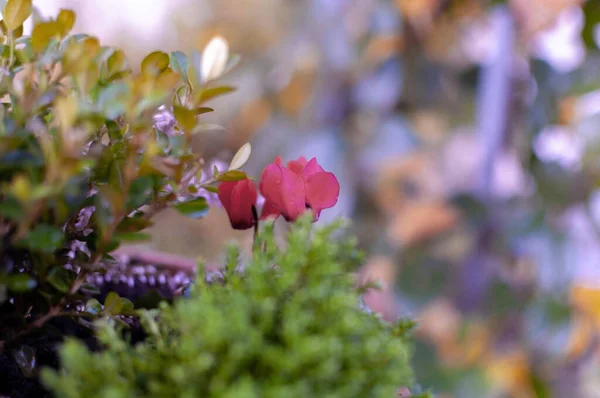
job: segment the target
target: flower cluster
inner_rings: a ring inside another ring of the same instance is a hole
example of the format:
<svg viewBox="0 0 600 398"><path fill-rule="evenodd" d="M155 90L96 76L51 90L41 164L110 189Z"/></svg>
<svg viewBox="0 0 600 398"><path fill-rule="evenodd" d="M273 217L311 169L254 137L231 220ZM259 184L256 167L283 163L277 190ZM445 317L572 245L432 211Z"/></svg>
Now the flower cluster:
<svg viewBox="0 0 600 398"><path fill-rule="evenodd" d="M322 210L333 207L337 203L340 187L338 180L333 173L324 171L315 158L307 161L304 157L288 162L287 167L283 165L282 159L278 156L273 163L266 166L262 173L259 185L260 193L265 199L259 219L277 219L281 214L287 222L294 221L308 210L312 211L314 217L313 221L317 221ZM234 229L248 229L257 225L259 218L256 206L258 194L255 184L248 178L236 181L225 181L220 184L218 190L219 199L229 215L231 224Z"/></svg>

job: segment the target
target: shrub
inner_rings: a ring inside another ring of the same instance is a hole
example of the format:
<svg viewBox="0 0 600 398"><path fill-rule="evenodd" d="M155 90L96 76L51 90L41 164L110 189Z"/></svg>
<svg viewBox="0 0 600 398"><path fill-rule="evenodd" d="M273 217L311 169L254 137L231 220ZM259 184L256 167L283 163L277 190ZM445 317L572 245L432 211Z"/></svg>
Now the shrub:
<svg viewBox="0 0 600 398"><path fill-rule="evenodd" d="M234 246L227 255L229 259L220 284L207 284L200 278L188 297L177 300L174 305L162 304L159 310L139 310L148 338L134 346L120 337L119 328L112 319L98 321L99 337L106 350L91 353L79 340L69 339L61 350L62 371L44 370L43 380L60 397L220 397L393 397L398 387L411 383L406 321L393 327L357 307L359 296L349 272L360 260L351 239L332 239L335 226L315 230L311 239L310 216L303 216L291 229L286 250L279 250L274 243L272 224L267 225L266 232L260 234L251 263L241 272L236 271L238 252Z"/></svg>
<svg viewBox="0 0 600 398"><path fill-rule="evenodd" d="M76 18L71 10L61 10L56 18L41 20L35 18L31 36L23 36L23 22L33 14L32 0L7 0L1 25L3 36L0 53L0 353L9 345L18 345L20 338L43 327L56 317L93 318L99 314L100 303L91 301L86 311L73 311L79 302L88 300L96 289L85 282L88 275L104 271L116 261L108 254L123 242L144 240L149 237L141 231L152 224L152 215L170 206L191 217L202 217L208 209L206 197L209 190L216 191L216 182L246 177L242 171L218 170L202 177L203 154L192 152L190 139L205 129L197 116L212 111L204 102L234 89L216 85L214 79L228 70L226 47L225 57L206 57L203 62L192 62L200 57L198 51L189 56L177 51L170 54L157 51L146 56L139 66L129 65L122 51L101 45L97 38L85 34L69 35ZM131 304L124 298L112 313L131 311Z"/></svg>

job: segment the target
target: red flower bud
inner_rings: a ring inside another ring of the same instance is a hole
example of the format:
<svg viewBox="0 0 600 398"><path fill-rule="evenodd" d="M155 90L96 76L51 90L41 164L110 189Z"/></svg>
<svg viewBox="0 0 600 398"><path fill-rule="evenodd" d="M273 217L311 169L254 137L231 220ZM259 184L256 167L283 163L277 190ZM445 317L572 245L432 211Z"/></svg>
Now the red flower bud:
<svg viewBox="0 0 600 398"><path fill-rule="evenodd" d="M278 155L275 161L264 169L259 187L261 193L265 198L265 204L262 211L261 219L277 217L281 214L287 221L293 221L308 208L313 210L315 217L314 221L318 220L322 210L334 206L337 202L340 189L339 182L333 173L325 172L314 157L308 163L304 157L288 162L288 167L283 167L281 159Z"/></svg>
<svg viewBox="0 0 600 398"><path fill-rule="evenodd" d="M228 215L233 229L242 230L249 229L256 225L257 221L257 214L255 205L257 198L257 191L253 182L249 179L221 182L218 188L218 195L220 200Z"/></svg>

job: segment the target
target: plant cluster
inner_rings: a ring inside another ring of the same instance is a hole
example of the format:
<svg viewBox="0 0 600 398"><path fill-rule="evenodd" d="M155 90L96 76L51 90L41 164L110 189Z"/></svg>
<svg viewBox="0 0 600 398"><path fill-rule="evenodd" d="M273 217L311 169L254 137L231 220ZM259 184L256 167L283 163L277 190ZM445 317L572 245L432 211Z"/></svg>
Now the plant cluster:
<svg viewBox="0 0 600 398"><path fill-rule="evenodd" d="M69 35L76 18L71 10L61 10L56 18L43 20L36 17L31 0L8 0L5 5L2 26L0 93L1 102L0 149L0 347L40 327L53 317L77 315L67 308L93 294L95 288L85 283L87 274L105 271L115 261L109 254L122 243L147 239L144 229L152 225L152 216L161 210L171 207L191 217L201 217L208 211L207 194L215 191L218 182L245 178L245 173L237 170L214 170L207 177L202 156L191 149L190 140L207 128L198 119L199 115L213 110L204 104L214 97L233 91L232 87L218 85L213 81L233 66L236 57L229 57L226 42L220 38L212 40L202 53L194 52L189 57L178 51L167 54L158 50L146 56L138 67L129 65L122 51L101 45L97 38L83 34ZM98 315L98 302L91 302L82 316L87 319ZM23 36L23 22L30 17L35 20L31 36ZM118 307L124 312L131 311L131 303L124 299Z"/></svg>
<svg viewBox="0 0 600 398"><path fill-rule="evenodd" d="M306 214L292 225L286 250L279 250L274 241L272 222L267 222L265 229L259 236L253 259L242 272L237 271L239 253L234 245L229 252L223 283L207 285L200 278L187 298L181 298L172 306L164 304L157 310L139 310L149 337L144 342L134 345L121 338L116 324L109 319L98 321L100 339L107 349L98 353L90 352L83 343L69 338L61 351L62 371L45 370L42 378L58 396L69 398L93 396L98 397L153 397L160 396L183 397L393 397L397 389L413 382L409 364L410 352L406 334L412 323L404 321L395 326L385 323L378 317L360 310L357 305L359 296L350 273L360 259L352 239L331 239L337 224L311 232L312 215Z"/></svg>
<svg viewBox="0 0 600 398"><path fill-rule="evenodd" d="M316 232L313 239L309 228L323 210L336 205L340 187L336 177L311 159L300 158L283 166L280 157L264 169L258 189L266 200L259 217L257 207L258 192L251 178L240 169L250 156L250 144L243 145L226 170L207 170L201 153L193 152L190 139L207 128L198 117L213 110L204 103L234 90L215 81L233 67L237 58L229 55L227 42L217 36L200 52L151 52L137 67L129 64L122 51L101 45L96 37L70 33L76 18L71 10L62 10L55 18L41 19L30 0L8 0L4 6L0 59L0 363L10 355L29 376L36 376L36 349L26 344L27 337L49 331L57 319L69 319L97 336L104 349L99 353L88 352L84 342L71 337L61 351L60 370L44 370L44 379L57 396L308 396L392 396L396 388L411 383L406 323L393 328L358 308L358 294L347 272L359 264L352 243L331 241L332 227ZM274 245L272 223L266 222L266 235L256 235L254 260L243 273L234 272L238 253L232 249L222 284L207 286L200 277L190 297L152 310L136 310L131 301L112 292L101 303L95 298L97 287L86 282L89 275L106 273L117 262L110 254L124 242L145 240L154 214L169 207L195 219L207 214L210 194L217 194L235 229L258 228L259 220L282 216L288 221L300 221L289 236L289 245L283 253ZM126 316L141 320L147 339L136 345L123 339ZM34 23L31 36L23 36L23 23L31 17Z"/></svg>

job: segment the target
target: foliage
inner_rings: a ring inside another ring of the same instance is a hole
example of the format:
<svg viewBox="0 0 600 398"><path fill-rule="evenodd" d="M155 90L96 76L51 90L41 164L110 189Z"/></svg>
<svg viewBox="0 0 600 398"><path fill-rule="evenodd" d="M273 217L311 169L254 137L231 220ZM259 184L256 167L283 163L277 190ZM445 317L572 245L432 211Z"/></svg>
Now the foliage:
<svg viewBox="0 0 600 398"><path fill-rule="evenodd" d="M201 65L190 61L182 52L167 53L156 51L146 56L139 67L130 65L121 50L100 45L97 38L84 34L69 35L76 18L71 10L61 10L56 18L45 20L35 17L31 36L23 36L23 23L35 11L31 0L10 0L5 3L0 50L0 116L0 347L42 326L52 318L65 315L92 318L107 311L114 315L131 311L131 302L111 295L104 312L94 310L100 303L88 302L88 311L79 314L66 310L70 304L87 299L95 287L84 284L86 275L102 271L113 260L109 254L123 242L148 238L140 231L152 225L151 217L158 211L170 207L191 217L200 218L209 210L205 195L214 183L227 176L226 169L200 181L203 163L202 154L193 151L189 141L204 130L197 116L213 110L204 103L234 89L216 85L215 80L230 68L227 48L217 48L218 54L208 54ZM210 70L210 79L201 77L201 68ZM235 171L238 178L246 176L242 171Z"/></svg>
<svg viewBox="0 0 600 398"><path fill-rule="evenodd" d="M405 321L393 328L374 315L361 311L357 305L359 298L349 271L360 261L352 240L333 240L336 225L316 230L311 240L311 215L305 215L292 227L285 251L276 247L271 222L259 236L252 262L241 272L237 271L239 253L234 246L230 249L223 284L205 284L200 278L187 298L180 298L172 307L165 303L156 311L139 310L150 338L134 346L121 339L114 321L104 319L98 322L100 339L107 349L99 353L90 352L80 340L67 340L61 352L64 371L44 370L43 379L58 396L69 398L82 397L148 397L161 396L184 397L351 397L392 397L399 386L410 383L409 352Z"/></svg>

